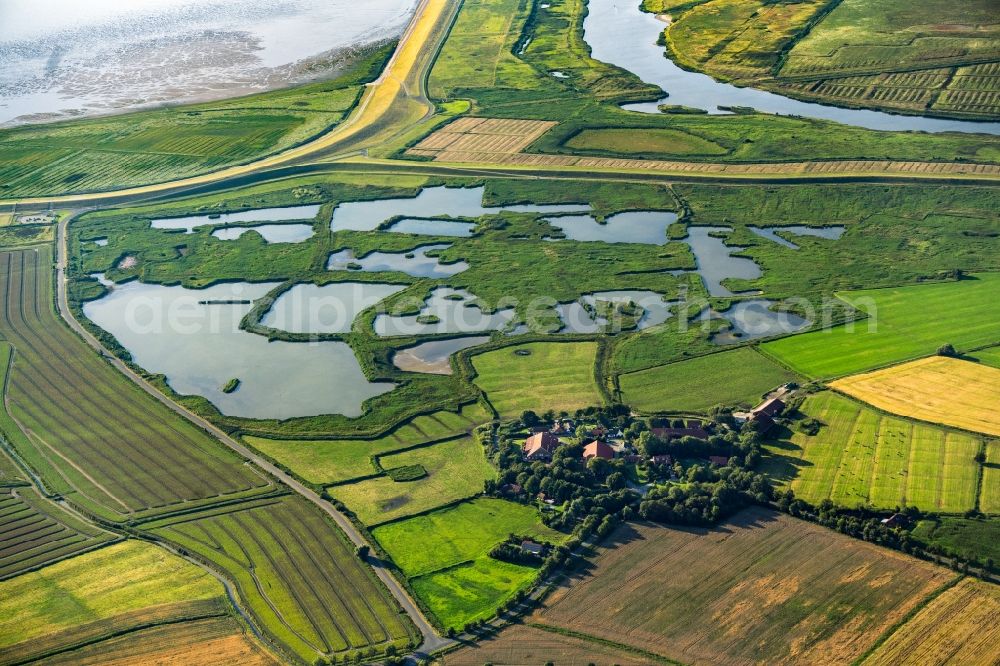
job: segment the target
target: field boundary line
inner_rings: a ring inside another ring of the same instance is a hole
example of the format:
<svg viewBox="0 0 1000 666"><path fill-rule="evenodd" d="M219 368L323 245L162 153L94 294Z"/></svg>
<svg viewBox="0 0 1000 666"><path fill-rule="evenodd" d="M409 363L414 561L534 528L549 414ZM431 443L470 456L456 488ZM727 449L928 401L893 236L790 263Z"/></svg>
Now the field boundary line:
<svg viewBox="0 0 1000 666"><path fill-rule="evenodd" d="M652 652L630 645L600 638L592 635L538 622L528 622L524 625L543 631L613 648L651 659L659 663L671 666L682 666L682 663Z"/></svg>
<svg viewBox="0 0 1000 666"><path fill-rule="evenodd" d="M958 574L951 580L946 582L936 590L932 591L909 611L898 621L887 629L865 652L851 662L851 666L860 666L873 654L894 635L904 627L920 612L930 605L933 601L968 577L967 575Z"/></svg>

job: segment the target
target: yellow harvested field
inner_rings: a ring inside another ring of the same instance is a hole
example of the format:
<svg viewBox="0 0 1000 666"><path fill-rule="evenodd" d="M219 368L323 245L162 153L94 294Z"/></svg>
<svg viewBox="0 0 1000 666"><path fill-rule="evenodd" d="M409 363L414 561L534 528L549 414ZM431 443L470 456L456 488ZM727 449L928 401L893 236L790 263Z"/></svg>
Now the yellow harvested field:
<svg viewBox="0 0 1000 666"><path fill-rule="evenodd" d="M890 413L993 435L1000 435L1000 369L948 357L934 356L873 372L850 376L830 383L833 388Z"/></svg>
<svg viewBox="0 0 1000 666"><path fill-rule="evenodd" d="M1000 660L997 646L1000 640L1000 586L967 578L940 595L897 630L862 663L866 666L912 665L929 666L952 664L969 666L997 664Z"/></svg>
<svg viewBox="0 0 1000 666"><path fill-rule="evenodd" d="M430 151L421 142L408 154L434 158L437 162L468 165L492 165L534 167L570 167L584 170L654 172L674 175L693 174L711 174L725 177L774 176L812 178L818 175L835 177L874 176L905 178L951 177L994 180L1000 178L1000 164L985 164L875 160L853 160L759 163L722 163L594 157L523 153L509 148L504 151L469 150L456 143ZM447 128L427 138L435 137Z"/></svg>
<svg viewBox="0 0 1000 666"><path fill-rule="evenodd" d="M527 147L557 123L549 121L463 117L428 136L407 153L413 156L438 157L445 151L476 154L497 155L507 155L519 153Z"/></svg>

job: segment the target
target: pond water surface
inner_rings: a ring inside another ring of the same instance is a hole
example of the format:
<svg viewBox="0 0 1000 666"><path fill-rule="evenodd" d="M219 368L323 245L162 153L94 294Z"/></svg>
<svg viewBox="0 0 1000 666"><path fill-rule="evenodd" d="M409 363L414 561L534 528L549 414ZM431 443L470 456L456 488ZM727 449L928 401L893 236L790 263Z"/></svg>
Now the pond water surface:
<svg viewBox="0 0 1000 666"><path fill-rule="evenodd" d="M242 227L227 227L215 230L211 235L216 238L226 241L238 239L248 232L253 231L257 233L268 243L300 243L312 237L315 233L312 224L271 224Z"/></svg>
<svg viewBox="0 0 1000 666"><path fill-rule="evenodd" d="M541 213L564 212L583 212L591 210L589 205L567 204L546 205L522 204L499 207L484 206L482 202L484 187L462 188L439 186L424 188L414 197L397 198L366 201L345 202L338 205L332 214L331 227L333 231L347 230L372 231L385 222L395 217L439 218L445 216L459 218L475 218L488 214L496 214L504 211Z"/></svg>
<svg viewBox="0 0 1000 666"><path fill-rule="evenodd" d="M584 39L590 46L594 58L629 70L646 82L657 85L668 93L668 97L657 102L626 105L627 109L650 113L659 113L658 104L680 105L706 110L710 113L724 113L719 106L738 106L749 107L768 113L823 119L866 128L891 131L916 130L931 132L954 131L1000 134L1000 122L977 122L892 114L878 111L843 108L795 100L781 95L751 88L743 88L719 82L705 74L685 71L665 56L665 48L656 43L666 24L655 16L641 11L640 0L588 0L588 13L584 22Z"/></svg>
<svg viewBox="0 0 1000 666"><path fill-rule="evenodd" d="M608 216L602 225L594 217L587 215L571 215L544 219L546 222L562 231L568 239L580 241L598 241L610 243L631 243L661 245L666 243L666 229L677 220L677 214L669 212L631 211Z"/></svg>
<svg viewBox="0 0 1000 666"><path fill-rule="evenodd" d="M415 277L435 278L448 277L467 270L469 266L467 262L442 263L438 257L429 257L426 253L448 249L451 244L431 244L400 252L388 252L374 251L361 258L356 257L351 249L347 249L331 254L327 264L328 270L358 270L366 272L402 272Z"/></svg>
<svg viewBox="0 0 1000 666"><path fill-rule="evenodd" d="M465 290L458 290L446 287L439 287L434 289L421 307L418 315L403 315L379 314L374 321L374 330L379 337L427 335L482 332L502 329L513 319L515 312L513 308L497 309L493 314L488 314L475 304L475 296Z"/></svg>
<svg viewBox="0 0 1000 666"><path fill-rule="evenodd" d="M795 235L816 237L831 240L839 240L845 231L845 227L841 226L821 227L812 227L800 225L780 227L762 227L750 226L749 228L754 234L770 240L790 249L796 250L800 249L798 245L780 236L777 232L786 232Z"/></svg>
<svg viewBox="0 0 1000 666"><path fill-rule="evenodd" d="M229 213L152 219L151 228L175 230L183 230L190 235L196 227L211 225L223 227L231 223L267 221L305 220L315 217L321 205L305 205L292 207L258 209Z"/></svg>
<svg viewBox="0 0 1000 666"><path fill-rule="evenodd" d="M293 333L345 333L350 331L357 315L388 297L405 289L407 285L351 282L342 282L318 286L314 284L298 284L281 294L261 320L261 325Z"/></svg>
<svg viewBox="0 0 1000 666"><path fill-rule="evenodd" d="M387 229L388 232L422 235L461 237L471 237L475 228L475 223L446 220L408 218L403 218Z"/></svg>
<svg viewBox="0 0 1000 666"><path fill-rule="evenodd" d="M669 308L675 303L666 301L663 296L652 291L638 290L616 290L585 295L578 301L557 305L556 310L564 325L560 332L590 334L606 331L610 333L616 333L622 330L621 322L609 322L606 318L592 316L592 309L598 301L620 303L632 303L643 308L644 312L637 323L637 330L642 330L662 324L673 315Z"/></svg>
<svg viewBox="0 0 1000 666"><path fill-rule="evenodd" d="M200 290L132 282L113 286L106 296L84 304L83 313L100 327L114 336L140 366L151 372L165 375L170 386L180 394L204 396L225 415L250 418L277 419L325 414L361 415L363 401L394 389L393 383L371 383L366 379L351 347L342 342L295 343L276 341L238 329L240 320L252 306L249 302L227 303L223 301L252 301L268 293L276 284L227 283ZM239 389L226 395L221 388L232 378L240 379Z"/></svg>
<svg viewBox="0 0 1000 666"><path fill-rule="evenodd" d="M729 227L713 226L715 227L689 227L687 241L697 261L696 273L700 275L710 295L715 296L734 296L733 292L722 286L721 281L727 278L756 279L763 274L757 263L748 258L731 256L744 248L728 246L720 239L710 234L731 231Z"/></svg>
<svg viewBox="0 0 1000 666"><path fill-rule="evenodd" d="M393 355L393 364L398 368L404 371L431 374L449 375L453 374L449 358L456 352L485 343L490 340L490 336L470 336L422 343L414 346L400 349Z"/></svg>
<svg viewBox="0 0 1000 666"><path fill-rule="evenodd" d="M783 334L790 334L808 327L812 322L796 315L773 310L774 301L763 299L755 299L736 303L722 314L711 310L701 312L700 319L719 318L729 320L732 329L715 334L712 338L712 343L720 345L733 344L753 339Z"/></svg>

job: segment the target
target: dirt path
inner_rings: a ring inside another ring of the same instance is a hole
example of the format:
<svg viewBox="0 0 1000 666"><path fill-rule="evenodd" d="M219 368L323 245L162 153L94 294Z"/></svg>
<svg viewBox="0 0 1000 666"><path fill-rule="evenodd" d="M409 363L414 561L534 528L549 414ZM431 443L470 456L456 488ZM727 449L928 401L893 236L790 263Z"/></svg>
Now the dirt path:
<svg viewBox="0 0 1000 666"><path fill-rule="evenodd" d="M68 224L80 211L75 214L66 216L58 225L56 274L57 308L60 316L72 330L80 336L86 344L97 351L109 362L144 391L182 417L211 434L227 447L283 483L327 514L343 531L354 545L370 545L353 523L316 493L203 418L170 399L103 347L98 340L73 317L68 303L66 270L68 253ZM380 560L371 566L376 574L413 622L424 639L416 656L426 655L451 645L454 641L439 635L407 592Z"/></svg>

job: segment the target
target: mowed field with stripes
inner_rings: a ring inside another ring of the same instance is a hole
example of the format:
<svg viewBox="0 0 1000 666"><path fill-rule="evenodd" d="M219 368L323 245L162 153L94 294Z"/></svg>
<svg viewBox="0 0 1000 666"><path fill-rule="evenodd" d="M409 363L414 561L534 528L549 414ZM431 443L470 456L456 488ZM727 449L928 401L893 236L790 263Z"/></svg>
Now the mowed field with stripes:
<svg viewBox="0 0 1000 666"><path fill-rule="evenodd" d="M867 503L886 509L907 505L926 511L961 513L976 507L979 494L980 463L975 459L985 445L984 437L884 414L829 390L808 398L799 410L822 424L816 435L794 432L789 438L768 444L767 471L776 479L785 483L801 498L813 503L828 499L845 506ZM993 495L984 480L982 511L999 511Z"/></svg>
<svg viewBox="0 0 1000 666"><path fill-rule="evenodd" d="M8 345L0 345L6 365L5 409L0 410L0 426L7 441L42 478L46 488L111 521L133 524L143 535L181 548L234 583L240 603L277 650L309 664L318 658L349 657L391 645L401 649L417 636L414 628L373 572L357 558L345 535L318 508L284 489L212 438L127 380L76 337L54 312L50 247L0 253L0 292L3 314L0 331ZM34 529L52 543L52 558L65 549L85 549L89 541L103 538L76 525L77 536L45 516L35 517L25 507L20 488L0 498L0 515L9 510L10 522L0 518L0 531L9 528L15 534ZM10 567L26 566L12 549Z"/></svg>

